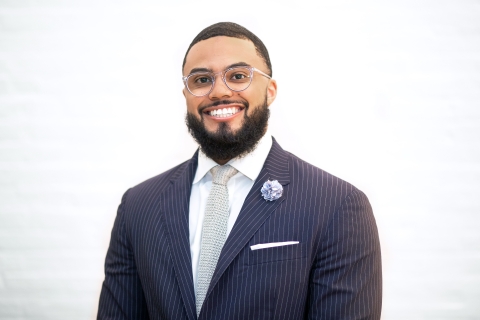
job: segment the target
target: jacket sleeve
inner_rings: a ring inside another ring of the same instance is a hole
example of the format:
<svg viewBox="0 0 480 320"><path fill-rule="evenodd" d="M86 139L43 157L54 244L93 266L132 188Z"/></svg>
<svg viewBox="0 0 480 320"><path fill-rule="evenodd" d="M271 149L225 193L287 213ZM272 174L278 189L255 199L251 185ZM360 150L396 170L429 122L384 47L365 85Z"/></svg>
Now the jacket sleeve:
<svg viewBox="0 0 480 320"><path fill-rule="evenodd" d="M346 198L332 217L325 235L323 235L310 276L309 293L306 318L311 319L361 320L379 320L381 312L382 288L381 254L377 228L370 204L366 196L359 189L354 189Z"/></svg>
<svg viewBox="0 0 480 320"><path fill-rule="evenodd" d="M126 232L124 209L128 191L124 195L120 204L112 231L110 243L105 262L105 279L103 283L100 298L97 319L105 320L134 319L149 319L146 303L141 283L138 275L132 247Z"/></svg>

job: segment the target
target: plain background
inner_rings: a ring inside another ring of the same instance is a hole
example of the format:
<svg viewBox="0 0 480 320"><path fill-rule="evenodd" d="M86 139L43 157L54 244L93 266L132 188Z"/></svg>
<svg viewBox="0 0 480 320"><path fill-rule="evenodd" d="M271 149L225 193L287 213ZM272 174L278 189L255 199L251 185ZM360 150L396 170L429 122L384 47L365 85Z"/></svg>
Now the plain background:
<svg viewBox="0 0 480 320"><path fill-rule="evenodd" d="M313 164L354 184L368 195L374 209L382 242L384 273L384 297L383 320L451 319L460 320L480 319L480 0L304 1L180 1L168 3L159 1L34 1L0 0L0 319L94 319L103 277L103 265L117 207L125 190L191 157L196 148L184 125L185 105L182 93L181 62L191 40L205 27L218 21L234 21L247 27L261 38L269 50L280 92L273 106L270 129L283 148Z"/></svg>

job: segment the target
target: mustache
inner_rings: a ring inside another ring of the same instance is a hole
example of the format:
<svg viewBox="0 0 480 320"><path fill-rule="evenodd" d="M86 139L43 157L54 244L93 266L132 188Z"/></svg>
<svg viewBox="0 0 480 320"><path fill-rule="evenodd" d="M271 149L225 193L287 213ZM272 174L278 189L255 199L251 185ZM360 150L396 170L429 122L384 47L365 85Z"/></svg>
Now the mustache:
<svg viewBox="0 0 480 320"><path fill-rule="evenodd" d="M247 101L237 100L230 100L224 99L226 100L221 100L210 103L205 105L201 105L198 110L199 110L200 113L202 113L204 109L221 105L235 104L239 104L243 105L246 109L249 107L249 103Z"/></svg>

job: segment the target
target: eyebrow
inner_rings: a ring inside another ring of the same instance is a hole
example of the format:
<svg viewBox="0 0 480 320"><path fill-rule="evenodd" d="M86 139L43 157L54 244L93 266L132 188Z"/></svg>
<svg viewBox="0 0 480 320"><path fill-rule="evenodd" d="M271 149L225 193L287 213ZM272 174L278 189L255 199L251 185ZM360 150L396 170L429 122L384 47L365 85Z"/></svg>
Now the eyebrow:
<svg viewBox="0 0 480 320"><path fill-rule="evenodd" d="M236 62L238 63L234 63L227 66L224 70L235 67L242 67L249 66L251 65L245 62ZM213 73L213 70L209 68L192 68L189 74L200 72L208 72Z"/></svg>

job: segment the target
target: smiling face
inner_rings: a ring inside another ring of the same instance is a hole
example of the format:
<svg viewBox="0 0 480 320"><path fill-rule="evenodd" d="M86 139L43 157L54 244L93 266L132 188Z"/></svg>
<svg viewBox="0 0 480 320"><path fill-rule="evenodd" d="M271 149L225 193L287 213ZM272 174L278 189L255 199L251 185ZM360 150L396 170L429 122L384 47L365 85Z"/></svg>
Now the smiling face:
<svg viewBox="0 0 480 320"><path fill-rule="evenodd" d="M252 82L246 90L238 92L232 90L221 80L221 74L217 75L214 87L209 94L201 97L194 96L185 87L183 92L186 99L187 111L190 115L202 122L206 131L212 133L218 132L221 126L227 126L234 135L242 128L246 117L253 114L256 109L260 108L266 103L267 107L275 100L277 89L275 80L270 79L254 71ZM265 61L258 55L255 46L251 41L232 37L218 36L201 41L195 44L188 53L183 71L184 76L199 71L207 71L215 73L221 72L233 66L241 65L254 67L264 72L268 71Z"/></svg>

